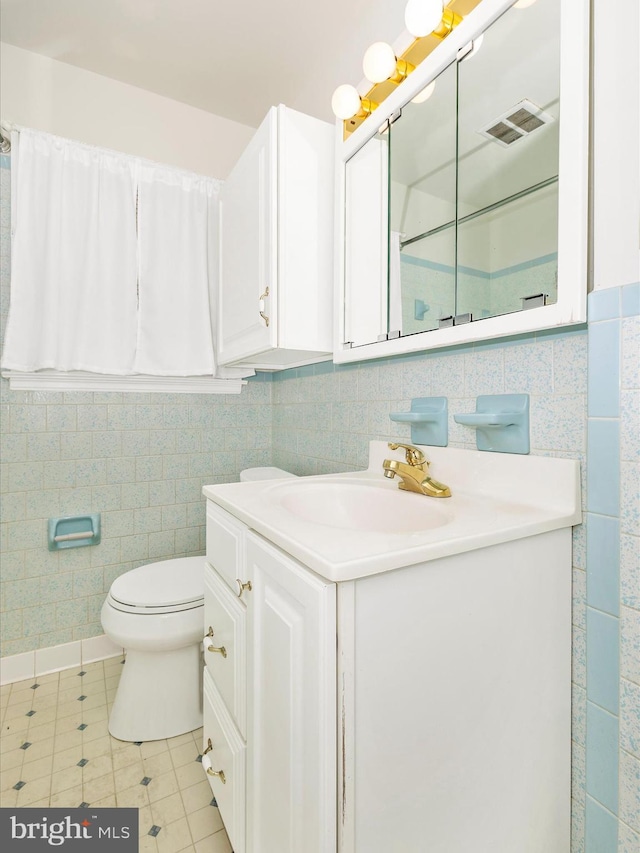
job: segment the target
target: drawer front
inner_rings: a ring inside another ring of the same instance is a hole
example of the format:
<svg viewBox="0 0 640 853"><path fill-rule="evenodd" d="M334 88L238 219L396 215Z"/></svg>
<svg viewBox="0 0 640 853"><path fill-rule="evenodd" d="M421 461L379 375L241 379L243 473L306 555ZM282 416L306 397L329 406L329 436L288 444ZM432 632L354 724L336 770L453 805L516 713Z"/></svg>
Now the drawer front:
<svg viewBox="0 0 640 853"><path fill-rule="evenodd" d="M246 744L235 727L213 682L209 673L205 670L204 674L203 731L203 759L208 758L211 763L211 770L225 775L212 775L207 772L207 778L218 805L223 822L235 853L245 853L246 847L245 837L246 829ZM206 763L202 763L206 773Z"/></svg>
<svg viewBox="0 0 640 853"><path fill-rule="evenodd" d="M234 719L242 735L246 737L246 607L242 600L232 592L212 565L208 562L205 566L204 604L205 634L212 634L204 644L204 655L207 668L231 715Z"/></svg>
<svg viewBox="0 0 640 853"><path fill-rule="evenodd" d="M206 518L206 556L208 561L225 580L235 592L239 588L236 582L244 562L244 535L247 528L236 520L228 513L208 499Z"/></svg>

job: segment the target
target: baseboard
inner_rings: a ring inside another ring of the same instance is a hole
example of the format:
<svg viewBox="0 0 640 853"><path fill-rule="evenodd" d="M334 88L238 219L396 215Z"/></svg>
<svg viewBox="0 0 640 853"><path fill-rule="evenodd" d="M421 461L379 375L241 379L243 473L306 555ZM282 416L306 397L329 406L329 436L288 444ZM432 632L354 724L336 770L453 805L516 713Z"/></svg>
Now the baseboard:
<svg viewBox="0 0 640 853"><path fill-rule="evenodd" d="M59 671L122 655L123 649L117 646L105 635L99 636L47 648L5 657L0 660L0 685L26 680Z"/></svg>

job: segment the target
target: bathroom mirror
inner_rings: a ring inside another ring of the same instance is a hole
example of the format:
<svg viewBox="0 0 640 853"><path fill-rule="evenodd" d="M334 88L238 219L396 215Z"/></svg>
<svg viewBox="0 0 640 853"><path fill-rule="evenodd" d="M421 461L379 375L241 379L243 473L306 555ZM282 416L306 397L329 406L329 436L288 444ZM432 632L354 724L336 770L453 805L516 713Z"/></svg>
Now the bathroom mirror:
<svg viewBox="0 0 640 853"><path fill-rule="evenodd" d="M536 0L531 4L483 0L386 101L342 144L341 251L338 336L334 361L349 361L509 335L586 321L588 0Z"/></svg>
<svg viewBox="0 0 640 853"><path fill-rule="evenodd" d="M387 280L390 332L408 335L439 328L439 317L452 316L456 313L456 108L457 70L454 62L438 76L417 98L426 97L425 101L407 104L398 120L390 126L390 212L389 263Z"/></svg>

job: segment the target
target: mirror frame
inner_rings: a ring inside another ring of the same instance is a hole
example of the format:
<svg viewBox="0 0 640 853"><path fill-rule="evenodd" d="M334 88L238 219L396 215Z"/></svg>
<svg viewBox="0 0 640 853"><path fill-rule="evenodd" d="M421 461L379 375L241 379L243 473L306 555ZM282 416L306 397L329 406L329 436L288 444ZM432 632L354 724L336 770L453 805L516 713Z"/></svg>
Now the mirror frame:
<svg viewBox="0 0 640 853"><path fill-rule="evenodd" d="M345 179L346 163L385 123L457 58L458 53L514 4L515 0L483 0L446 39L432 51L416 69L347 139L343 141L343 122L336 124L336 201L336 287L334 337L334 363L345 363L525 334L552 328L586 323L588 255L589 107L590 66L590 0L560 0L560 105L558 211L558 300L553 304L487 318L457 326L427 331L352 347L345 343ZM381 287L387 287L385 270Z"/></svg>

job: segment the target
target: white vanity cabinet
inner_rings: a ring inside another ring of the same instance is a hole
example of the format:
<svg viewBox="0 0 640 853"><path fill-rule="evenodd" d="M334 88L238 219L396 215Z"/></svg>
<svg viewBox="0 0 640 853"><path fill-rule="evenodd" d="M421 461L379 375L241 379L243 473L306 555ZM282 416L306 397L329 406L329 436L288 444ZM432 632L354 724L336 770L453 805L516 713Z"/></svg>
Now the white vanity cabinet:
<svg viewBox="0 0 640 853"><path fill-rule="evenodd" d="M277 370L328 359L332 350L334 126L280 105L271 109L224 184L220 198L220 260L217 346L219 364Z"/></svg>
<svg viewBox="0 0 640 853"><path fill-rule="evenodd" d="M233 645L223 617L219 641L229 643L227 659L207 654L204 696L204 744L213 743L213 764L226 778L208 777L236 853L385 853L396 849L453 853L569 853L571 536L569 528L538 535L521 540L337 584L325 580L246 527L240 576L252 586L241 596L246 603L246 740L241 736L236 700L224 665L233 666Z"/></svg>

